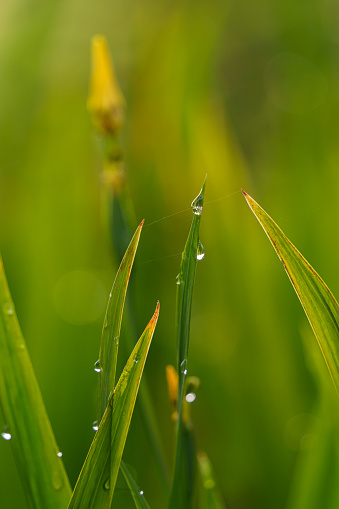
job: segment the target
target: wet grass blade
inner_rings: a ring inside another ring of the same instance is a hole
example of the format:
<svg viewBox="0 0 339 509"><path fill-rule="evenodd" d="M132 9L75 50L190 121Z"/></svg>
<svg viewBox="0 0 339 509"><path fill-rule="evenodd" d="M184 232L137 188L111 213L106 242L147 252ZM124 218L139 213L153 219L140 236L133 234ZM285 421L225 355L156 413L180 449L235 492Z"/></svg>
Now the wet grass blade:
<svg viewBox="0 0 339 509"><path fill-rule="evenodd" d="M64 509L68 504L71 494L71 488L61 459L58 455L58 449L42 398L25 343L17 318L7 283L1 258L0 259L0 399L3 412L8 428L6 438L11 440L14 455L27 499L30 507L36 509Z"/></svg>
<svg viewBox="0 0 339 509"><path fill-rule="evenodd" d="M243 192L248 203L267 235L284 266L288 276L296 292L310 323L326 362L336 389L339 395L339 306L331 292L324 282L311 266L289 240L273 220L268 215L250 196Z"/></svg>
<svg viewBox="0 0 339 509"><path fill-rule="evenodd" d="M205 453L202 452L197 455L198 460L198 464L200 475L201 481L200 486L199 509L226 509L222 501L221 496L216 486L212 466L209 459Z"/></svg>
<svg viewBox="0 0 339 509"><path fill-rule="evenodd" d="M103 326L98 364L97 369L99 373L99 410L101 418L106 408L110 392L115 388L115 380L117 359L121 325L122 316L127 288L134 260L140 237L141 231L144 221L142 221L138 227L130 243L122 260L115 279L110 295Z"/></svg>
<svg viewBox="0 0 339 509"><path fill-rule="evenodd" d="M203 206L206 178L198 197L192 202L192 210L194 214L190 230L182 256L179 274L177 279L176 314L177 346L177 359L179 379L178 394L178 423L176 445L176 450L174 474L170 498L169 509L187 509L190 505L190 501L193 488L193 483L192 474L194 471L195 454L191 455L192 449L192 443L190 434L186 432L182 420L183 395L184 393L185 379L187 374L187 362L189 342L191 310L196 269L197 257L201 248L199 237L201 216Z"/></svg>
<svg viewBox="0 0 339 509"><path fill-rule="evenodd" d="M113 394L110 398L106 409L82 469L69 505L69 509L106 509L110 508L125 443L144 366L159 314L159 302L154 314L136 345L121 375Z"/></svg>
<svg viewBox="0 0 339 509"><path fill-rule="evenodd" d="M126 464L122 460L121 465L121 470L124 476L131 493L137 509L150 509L143 492L140 489L136 483L131 473Z"/></svg>

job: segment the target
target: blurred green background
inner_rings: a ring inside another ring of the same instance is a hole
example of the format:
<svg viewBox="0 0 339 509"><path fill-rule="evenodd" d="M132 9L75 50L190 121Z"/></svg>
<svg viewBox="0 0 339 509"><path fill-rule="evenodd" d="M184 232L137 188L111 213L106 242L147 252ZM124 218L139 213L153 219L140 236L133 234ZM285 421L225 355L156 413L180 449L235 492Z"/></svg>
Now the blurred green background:
<svg viewBox="0 0 339 509"><path fill-rule="evenodd" d="M337 438L332 434L337 411L317 411L321 390L307 359L315 344L301 307L278 259L239 191L241 187L261 203L338 296L338 239L336 224L339 211L338 189L339 179L339 58L338 5L334 0L284 1L161 0L98 2L4 0L0 7L0 247L17 311L66 468L74 485L93 436L92 422L96 417L96 377L92 366L97 359L104 311L118 262L112 256L104 222L100 182L101 161L86 108L89 73L90 37L98 32L107 35L118 77L128 105L123 140L129 182L138 221L146 219L132 279L137 293L138 330L140 334L160 299L161 312L146 369L169 463L173 464L173 429L165 379L165 364L175 363L175 278L192 216L189 206L208 173L201 237L207 256L198 264L191 328L189 374L200 376L202 387L192 408L198 448L208 452L227 507L233 509L282 508L293 504L296 475L306 479L298 495L301 499L314 484L313 477L299 472L304 459L321 456L325 438L333 455L325 464L331 465L322 486L336 480ZM138 480L152 508L163 506L156 470L136 411L125 450L125 459L138 471ZM0 441L0 507L26 507L8 442ZM122 488L116 496L117 507L131 507L128 493ZM338 490L330 498L326 508L338 497Z"/></svg>

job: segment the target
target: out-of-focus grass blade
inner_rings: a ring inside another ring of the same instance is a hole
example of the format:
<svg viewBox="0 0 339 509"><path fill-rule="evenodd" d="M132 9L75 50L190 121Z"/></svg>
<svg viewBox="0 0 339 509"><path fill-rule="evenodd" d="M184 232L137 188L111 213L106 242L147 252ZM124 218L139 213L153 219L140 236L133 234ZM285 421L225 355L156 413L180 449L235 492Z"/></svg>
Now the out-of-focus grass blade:
<svg viewBox="0 0 339 509"><path fill-rule="evenodd" d="M131 493L137 509L150 509L148 504L145 498L143 491L139 488L126 464L122 460L120 467Z"/></svg>
<svg viewBox="0 0 339 509"><path fill-rule="evenodd" d="M200 509L224 509L225 507L222 501L221 496L216 486L212 466L209 459L205 453L200 452L197 456L200 475L201 479L200 488L200 492L199 505Z"/></svg>
<svg viewBox="0 0 339 509"><path fill-rule="evenodd" d="M182 421L182 408L185 380L187 373L187 362L189 341L191 310L197 259L201 254L201 246L199 238L201 217L203 206L206 177L199 195L192 203L191 207L194 215L190 230L182 256L180 270L177 279L177 298L176 318L178 366L179 381L178 394L178 423L175 464L174 473L169 506L170 509L186 509L190 506L193 487L193 474L194 470L195 454L192 454L192 447L191 434L185 432L185 427Z"/></svg>
<svg viewBox="0 0 339 509"><path fill-rule="evenodd" d="M69 505L69 509L110 509L123 451L133 411L138 390L147 355L159 314L159 302L154 314L136 345L121 375L113 394L110 398L98 430L95 436L79 477Z"/></svg>
<svg viewBox="0 0 339 509"><path fill-rule="evenodd" d="M122 316L127 288L133 263L138 245L142 228L144 221L142 221L138 227L126 251L119 268L111 291L103 326L98 364L96 369L99 371L99 409L101 418L107 405L110 392L114 389L115 383L116 367L118 350Z"/></svg>
<svg viewBox="0 0 339 509"><path fill-rule="evenodd" d="M25 343L17 318L7 283L1 258L0 259L0 400L5 419L8 426L7 439L11 437L11 444L30 508L38 509L64 509L68 504L71 494L71 488L61 459L58 455L58 449L42 398Z"/></svg>
<svg viewBox="0 0 339 509"><path fill-rule="evenodd" d="M339 394L339 307L337 302L329 289L320 277L289 240L273 220L268 215L248 194L243 191L247 202L262 226L284 266L290 280L298 296L317 339L320 348L323 354L338 394Z"/></svg>

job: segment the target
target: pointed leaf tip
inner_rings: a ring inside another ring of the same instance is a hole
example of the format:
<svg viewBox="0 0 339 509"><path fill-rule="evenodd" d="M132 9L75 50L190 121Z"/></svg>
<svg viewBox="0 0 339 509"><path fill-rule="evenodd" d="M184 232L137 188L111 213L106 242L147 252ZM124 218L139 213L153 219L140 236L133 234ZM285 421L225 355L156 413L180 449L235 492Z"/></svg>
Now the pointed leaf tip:
<svg viewBox="0 0 339 509"><path fill-rule="evenodd" d="M248 195L242 188L241 190L242 192L245 197L249 196Z"/></svg>
<svg viewBox="0 0 339 509"><path fill-rule="evenodd" d="M145 220L144 218L139 225L140 230L143 226L145 221Z"/></svg>

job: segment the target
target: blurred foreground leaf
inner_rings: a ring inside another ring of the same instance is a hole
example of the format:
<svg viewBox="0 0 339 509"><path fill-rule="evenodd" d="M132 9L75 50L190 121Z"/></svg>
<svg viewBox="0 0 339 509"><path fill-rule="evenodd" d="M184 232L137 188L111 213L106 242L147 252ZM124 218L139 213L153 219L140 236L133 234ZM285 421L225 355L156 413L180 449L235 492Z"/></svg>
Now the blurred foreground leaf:
<svg viewBox="0 0 339 509"><path fill-rule="evenodd" d="M324 282L311 266L289 240L273 220L268 215L248 194L243 191L247 202L263 228L282 262L307 316L324 357L336 389L339 395L339 306L331 292Z"/></svg>
<svg viewBox="0 0 339 509"><path fill-rule="evenodd" d="M201 479L200 488L200 494L199 505L200 509L224 509L224 505L221 499L220 493L218 492L215 481L212 466L209 459L205 453L201 452L197 455L198 461L198 465Z"/></svg>
<svg viewBox="0 0 339 509"><path fill-rule="evenodd" d="M201 244L199 238L201 217L203 206L206 178L201 191L192 203L191 207L194 215L190 230L182 256L180 270L177 279L177 303L176 316L178 367L179 380L178 391L178 422L176 448L175 467L169 506L170 509L186 509L190 506L194 480L195 457L193 437L188 423L183 423L182 417L184 389L187 372L187 363L190 329L191 310L196 269L197 257L203 257Z"/></svg>
<svg viewBox="0 0 339 509"><path fill-rule="evenodd" d="M126 464L122 460L121 465L121 469L131 493L137 509L149 509L149 506L146 500L143 492L137 485L131 473Z"/></svg>
<svg viewBox="0 0 339 509"><path fill-rule="evenodd" d="M21 330L18 322L13 303L8 287L1 258L0 259L0 395L1 405L8 428L6 438L10 438L16 463L22 480L25 493L30 507L36 509L64 509L68 504L71 494L71 489L62 461L46 411Z"/></svg>
<svg viewBox="0 0 339 509"><path fill-rule="evenodd" d="M135 347L121 375L113 394L110 398L98 430L95 436L82 469L68 508L104 509L110 507L112 500L123 451L145 362L158 318L159 312L159 302L154 314Z"/></svg>

